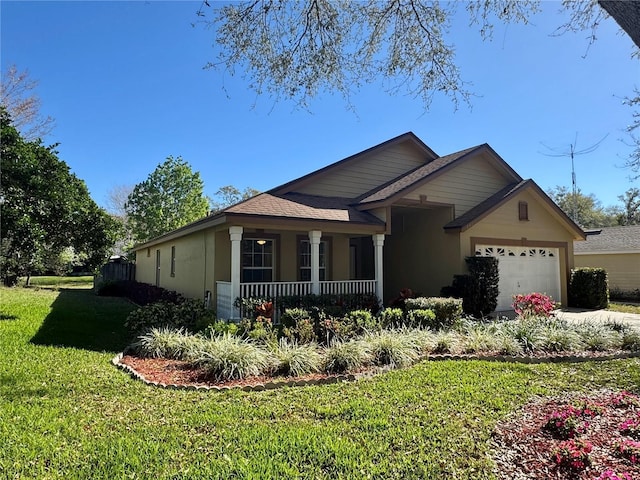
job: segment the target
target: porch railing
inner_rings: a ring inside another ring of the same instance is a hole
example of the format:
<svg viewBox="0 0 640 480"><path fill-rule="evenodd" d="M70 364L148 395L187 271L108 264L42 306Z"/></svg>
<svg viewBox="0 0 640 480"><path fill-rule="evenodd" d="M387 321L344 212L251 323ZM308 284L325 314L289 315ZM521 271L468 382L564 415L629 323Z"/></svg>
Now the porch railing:
<svg viewBox="0 0 640 480"><path fill-rule="evenodd" d="M352 280L348 281L321 281L320 284L321 294L368 294L375 293L376 289L376 280Z"/></svg>
<svg viewBox="0 0 640 480"><path fill-rule="evenodd" d="M276 318L279 314L278 301L281 297L296 295L302 296L312 293L312 282L254 282L254 283L240 283L240 298L263 298L272 300ZM320 281L320 294L344 295L351 294L370 294L376 292L376 280L348 280L346 281ZM217 314L219 318L229 319L238 316L233 305L235 300L232 296L231 287L231 282L217 281ZM246 315L250 312L241 312L242 315Z"/></svg>
<svg viewBox="0 0 640 480"><path fill-rule="evenodd" d="M231 282L221 281L216 281L217 290L216 314L218 318L225 319L229 319L233 318L234 314L232 292Z"/></svg>

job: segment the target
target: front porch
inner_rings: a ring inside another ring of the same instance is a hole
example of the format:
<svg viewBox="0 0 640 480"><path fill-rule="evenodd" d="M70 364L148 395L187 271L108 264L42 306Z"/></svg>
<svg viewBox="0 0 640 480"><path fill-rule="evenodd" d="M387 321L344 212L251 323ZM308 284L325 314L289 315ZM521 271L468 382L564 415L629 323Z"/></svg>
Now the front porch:
<svg viewBox="0 0 640 480"><path fill-rule="evenodd" d="M310 295L374 295L380 300L383 296L383 254L384 234L374 234L369 237L369 249L373 251L371 270L373 278L357 278L353 248L348 239L338 242L335 233L324 233L319 230L308 231L306 235L293 234L246 231L240 226L230 226L229 230L230 252L230 280L219 280L215 281L217 316L222 319L240 319L245 313L235 306L237 299L260 298L274 302L274 312L279 312L279 302L283 297ZM282 266L296 264L297 280L287 280L293 270ZM296 249L282 247L287 244L287 238L296 238ZM331 264L339 264L341 268L331 268ZM277 277L284 271L284 279ZM365 241L365 236L359 239Z"/></svg>

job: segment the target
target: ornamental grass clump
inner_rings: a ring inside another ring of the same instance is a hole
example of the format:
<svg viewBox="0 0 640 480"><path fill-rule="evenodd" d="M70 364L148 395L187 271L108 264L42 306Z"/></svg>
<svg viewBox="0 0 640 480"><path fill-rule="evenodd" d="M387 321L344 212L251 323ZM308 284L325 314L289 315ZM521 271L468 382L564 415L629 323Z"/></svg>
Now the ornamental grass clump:
<svg viewBox="0 0 640 480"><path fill-rule="evenodd" d="M587 468L590 464L589 452L590 454L593 447L592 442L580 440L571 439L562 442L553 450L552 455L553 460L558 467L564 469L574 472L579 472Z"/></svg>
<svg viewBox="0 0 640 480"><path fill-rule="evenodd" d="M611 350L609 349L621 348L623 341L622 335L603 324L599 324L594 322L584 322L577 325L576 330L577 334L587 350L597 352Z"/></svg>
<svg viewBox="0 0 640 480"><path fill-rule="evenodd" d="M553 353L576 351L583 350L583 345L580 336L572 329L560 322L553 322L541 327L540 334L540 339L539 346L545 351Z"/></svg>
<svg viewBox="0 0 640 480"><path fill-rule="evenodd" d="M137 342L133 344L133 348L141 358L163 358L183 360L189 357L195 349L196 351L201 343L201 339L188 333L182 328L178 329L167 327L161 327L159 328L153 328L147 333L138 337Z"/></svg>
<svg viewBox="0 0 640 480"><path fill-rule="evenodd" d="M504 332L516 339L520 344L525 353L531 353L540 349L544 341L543 326L546 321L535 317L523 317L515 320L506 324L504 328Z"/></svg>
<svg viewBox="0 0 640 480"><path fill-rule="evenodd" d="M364 339L367 345L371 356L371 360L374 364L383 366L388 365L394 368L401 368L414 364L419 358L420 354L419 347L415 339L411 336L401 331L391 331L387 330L366 335Z"/></svg>
<svg viewBox="0 0 640 480"><path fill-rule="evenodd" d="M228 334L210 339L202 343L201 347L194 359L193 363L204 368L208 376L217 381L235 380L263 374L272 368L273 360L269 352L261 348L250 340Z"/></svg>
<svg viewBox="0 0 640 480"><path fill-rule="evenodd" d="M345 342L338 340L333 340L329 346L324 350L324 371L331 373L343 373L356 370L364 366L370 360L370 354L368 350L368 346L363 341L349 341Z"/></svg>
<svg viewBox="0 0 640 480"><path fill-rule="evenodd" d="M276 372L286 375L296 376L300 376L319 371L321 363L321 356L315 344L299 344L294 341L289 341L285 338L281 338L275 346L272 352L276 361Z"/></svg>

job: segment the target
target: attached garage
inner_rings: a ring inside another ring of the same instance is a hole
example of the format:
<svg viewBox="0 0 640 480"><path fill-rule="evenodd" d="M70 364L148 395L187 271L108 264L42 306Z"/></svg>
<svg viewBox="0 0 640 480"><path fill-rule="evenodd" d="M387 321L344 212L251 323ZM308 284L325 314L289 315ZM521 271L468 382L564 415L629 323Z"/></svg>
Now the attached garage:
<svg viewBox="0 0 640 480"><path fill-rule="evenodd" d="M506 245L484 245L480 244L476 246L475 256L494 257L498 259L499 277L499 291L497 311L512 310L513 295L537 292L543 293L552 297L554 301L559 301L561 297L560 254L558 248L510 246Z"/></svg>

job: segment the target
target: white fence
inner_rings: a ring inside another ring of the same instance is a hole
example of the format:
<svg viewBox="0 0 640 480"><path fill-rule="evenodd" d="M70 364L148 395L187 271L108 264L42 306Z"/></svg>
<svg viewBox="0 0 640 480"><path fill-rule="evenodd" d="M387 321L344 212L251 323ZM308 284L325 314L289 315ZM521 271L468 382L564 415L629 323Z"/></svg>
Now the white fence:
<svg viewBox="0 0 640 480"><path fill-rule="evenodd" d="M257 282L253 283L240 283L240 298L263 298L274 302L275 321L279 315L278 299L287 296L300 296L312 294L312 282ZM360 294L374 294L376 290L376 280L351 280L347 281L320 281L320 293L337 295ZM230 319L237 315L233 304L235 300L232 296L231 282L217 281L217 317L224 319ZM245 316L249 312L242 312Z"/></svg>

